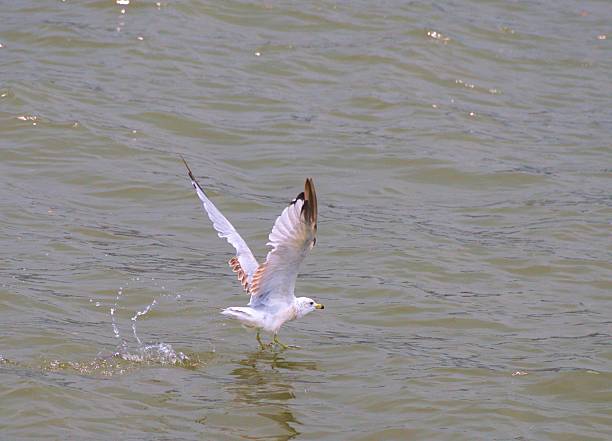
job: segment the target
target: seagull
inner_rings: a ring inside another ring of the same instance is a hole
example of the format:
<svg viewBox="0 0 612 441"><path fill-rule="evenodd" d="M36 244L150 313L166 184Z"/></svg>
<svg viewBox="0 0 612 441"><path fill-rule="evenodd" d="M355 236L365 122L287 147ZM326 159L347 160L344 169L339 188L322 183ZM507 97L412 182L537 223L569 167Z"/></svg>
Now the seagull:
<svg viewBox="0 0 612 441"><path fill-rule="evenodd" d="M300 318L317 309L325 309L323 305L307 297L295 297L294 293L296 280L300 265L316 243L317 221L317 198L312 178L306 178L304 189L282 212L275 222L269 237L268 247L270 247L265 262L259 264L246 243L227 219L213 204L195 178L185 159L181 156L192 184L219 237L224 238L236 249L236 255L228 262L250 299L248 306L235 306L224 309L221 314L240 321L244 326L257 329L256 338L261 348L265 349L266 345L261 341L260 330L273 334L273 339L269 346L275 344L286 350L289 346L279 342L278 332L285 322Z"/></svg>

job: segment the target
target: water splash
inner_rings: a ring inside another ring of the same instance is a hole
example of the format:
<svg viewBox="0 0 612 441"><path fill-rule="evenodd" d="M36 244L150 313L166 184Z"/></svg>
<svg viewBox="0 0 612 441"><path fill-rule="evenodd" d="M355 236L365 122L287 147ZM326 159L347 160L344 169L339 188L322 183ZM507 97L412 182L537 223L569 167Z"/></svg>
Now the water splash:
<svg viewBox="0 0 612 441"><path fill-rule="evenodd" d="M161 288L163 293L157 296L147 305L133 314L131 318L131 327L133 339L126 339L122 336L118 313L121 309L120 302L132 282L139 284L148 282L138 277L133 277L117 290L113 303L109 310L113 335L119 342L114 352L100 352L94 359L79 361L45 360L40 367L46 371L54 372L61 371L72 371L80 375L109 377L110 376L127 374L133 371L140 369L145 365L154 366L174 366L189 369L197 369L210 354L187 354L175 350L170 344L162 342L145 343L138 334L137 322L166 299L176 302L181 299L181 295L168 293L166 287L158 285L154 278L150 278L156 288ZM5 365L13 363L0 354L0 365ZM96 306L101 305L100 301L96 302ZM89 299L92 304L93 299Z"/></svg>
<svg viewBox="0 0 612 441"><path fill-rule="evenodd" d="M180 365L184 367L195 367L199 362L179 351L175 351L173 347L169 344L161 342L150 344L145 344L139 336L137 329L137 320L141 317L147 315L154 307L158 305L161 298L171 298L177 302L180 298L180 294L176 295L163 294L154 299L144 308L135 312L131 319L131 323L132 333L137 345L136 350L130 351L127 340L121 337L119 328L115 314L118 308L119 301L124 292L124 288L120 287L117 293L113 307L110 308L111 324L114 336L121 341L116 352L112 355L117 358L135 363L161 364L164 365ZM165 286L161 288L165 291ZM140 277L134 280L140 280Z"/></svg>
<svg viewBox="0 0 612 441"><path fill-rule="evenodd" d="M129 352L117 353L113 355L127 361L138 363L163 364L180 365L184 367L191 367L197 364L193 359L182 352L176 352L171 345L162 342L157 344L143 345L139 348L139 352L135 354Z"/></svg>
<svg viewBox="0 0 612 441"><path fill-rule="evenodd" d="M115 338L120 339L121 341L120 347L122 351L127 351L127 344L126 340L122 339L120 333L119 328L116 321L115 314L119 300L123 293L123 287L120 287L118 291L113 305L110 309L111 322L112 328Z"/></svg>
<svg viewBox="0 0 612 441"><path fill-rule="evenodd" d="M153 299L152 303L148 304L145 309L141 311L137 311L135 315L131 318L132 322L132 326L133 334L138 343L139 346L143 346L142 343L141 339L138 337L136 329L136 321L138 317L146 315L157 303L157 299Z"/></svg>

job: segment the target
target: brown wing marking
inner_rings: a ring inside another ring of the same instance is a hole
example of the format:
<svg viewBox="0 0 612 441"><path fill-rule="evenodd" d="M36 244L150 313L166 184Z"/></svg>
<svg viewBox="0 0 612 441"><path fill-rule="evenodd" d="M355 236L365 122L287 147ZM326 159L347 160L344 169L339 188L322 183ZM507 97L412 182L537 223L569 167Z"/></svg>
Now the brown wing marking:
<svg viewBox="0 0 612 441"><path fill-rule="evenodd" d="M253 276L251 285L249 290L252 295L256 295L258 294L259 286L260 283L266 268L266 262L265 262L260 265L256 271Z"/></svg>
<svg viewBox="0 0 612 441"><path fill-rule="evenodd" d="M244 290L248 293L250 292L250 288L247 275L242 268L237 257L234 257L228 261L228 263L234 272L237 273L237 277L242 285Z"/></svg>
<svg viewBox="0 0 612 441"><path fill-rule="evenodd" d="M317 200L316 193L312 179L308 178L305 183L304 200L304 204L302 210L304 218L307 223L316 227L318 212Z"/></svg>
<svg viewBox="0 0 612 441"><path fill-rule="evenodd" d="M316 245L317 220L318 214L318 206L316 193L314 185L312 178L307 178L305 183L304 200L304 204L302 208L302 213L307 224L311 224L314 230L315 236L313 240L313 246Z"/></svg>

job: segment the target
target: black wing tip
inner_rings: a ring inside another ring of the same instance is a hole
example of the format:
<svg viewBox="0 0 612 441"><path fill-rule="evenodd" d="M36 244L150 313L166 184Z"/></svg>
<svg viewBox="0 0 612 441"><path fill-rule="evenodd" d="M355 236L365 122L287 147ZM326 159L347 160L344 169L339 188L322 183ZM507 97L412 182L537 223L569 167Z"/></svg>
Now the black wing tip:
<svg viewBox="0 0 612 441"><path fill-rule="evenodd" d="M202 189L199 183L194 176L189 166L184 158L180 153L179 155L185 166L187 170L189 178L190 178L194 187L194 188L199 187L201 189Z"/></svg>
<svg viewBox="0 0 612 441"><path fill-rule="evenodd" d="M195 181L195 179L191 170L189 166L184 157L180 154L179 155L179 156L183 162L187 170L188 174L191 179Z"/></svg>
<svg viewBox="0 0 612 441"><path fill-rule="evenodd" d="M301 213L304 217L307 222L313 224L316 230L317 212L317 207L316 194L314 188L314 184L312 178L307 178L304 185L305 185L304 191L299 193L295 199L293 199L290 205L294 205L298 200L302 200L303 204L301 209Z"/></svg>
<svg viewBox="0 0 612 441"><path fill-rule="evenodd" d="M302 200L303 202L305 200L305 196L304 192L300 192L291 202L290 205L294 205L298 200Z"/></svg>
<svg viewBox="0 0 612 441"><path fill-rule="evenodd" d="M307 188L310 193L314 188L313 178L308 177L305 182L305 191L306 191ZM305 201L306 199L305 192L303 191L302 191L291 201L290 205L293 205L299 200Z"/></svg>

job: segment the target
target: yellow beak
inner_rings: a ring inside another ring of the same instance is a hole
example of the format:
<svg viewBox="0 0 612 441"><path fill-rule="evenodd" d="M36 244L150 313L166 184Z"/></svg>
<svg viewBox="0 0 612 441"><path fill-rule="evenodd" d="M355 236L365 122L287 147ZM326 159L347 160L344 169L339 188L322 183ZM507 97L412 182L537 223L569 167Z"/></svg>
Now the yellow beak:
<svg viewBox="0 0 612 441"><path fill-rule="evenodd" d="M323 304L321 304L317 303L316 305L315 303L315 309L323 309L325 308Z"/></svg>

